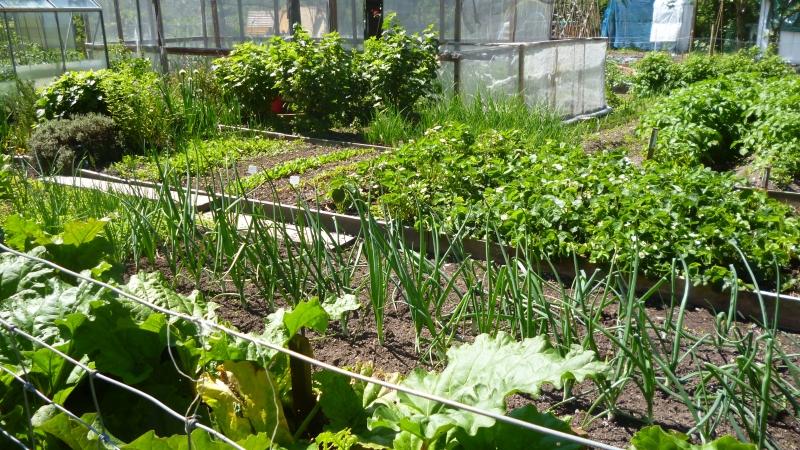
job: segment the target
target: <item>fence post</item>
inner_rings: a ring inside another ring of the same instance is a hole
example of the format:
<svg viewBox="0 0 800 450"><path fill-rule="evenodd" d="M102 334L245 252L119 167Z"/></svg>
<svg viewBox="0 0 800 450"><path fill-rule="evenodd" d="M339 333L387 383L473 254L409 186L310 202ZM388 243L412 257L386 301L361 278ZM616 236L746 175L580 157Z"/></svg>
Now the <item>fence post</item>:
<svg viewBox="0 0 800 450"><path fill-rule="evenodd" d="M524 87L525 69L525 45L521 43L518 47L519 52L518 59L518 92L521 96L523 94L525 86Z"/></svg>
<svg viewBox="0 0 800 450"><path fill-rule="evenodd" d="M761 186L764 190L768 190L770 176L771 170L771 166L768 166L764 169L761 182Z"/></svg>
<svg viewBox="0 0 800 450"><path fill-rule="evenodd" d="M650 160L653 158L659 131L660 128L654 127L652 131L649 143L647 156L646 160Z"/></svg>
<svg viewBox="0 0 800 450"><path fill-rule="evenodd" d="M305 420L313 410L316 402L316 398L313 393L312 388L311 368L309 363L290 357L290 367L291 373L293 405L297 421L299 423ZM290 340L288 345L289 349L307 356L313 357L313 353L308 339L304 336L297 334Z"/></svg>
<svg viewBox="0 0 800 450"><path fill-rule="evenodd" d="M708 53L710 55L708 56L713 55L714 45L715 29L715 25L712 25L711 31L711 35L709 39L709 49Z"/></svg>

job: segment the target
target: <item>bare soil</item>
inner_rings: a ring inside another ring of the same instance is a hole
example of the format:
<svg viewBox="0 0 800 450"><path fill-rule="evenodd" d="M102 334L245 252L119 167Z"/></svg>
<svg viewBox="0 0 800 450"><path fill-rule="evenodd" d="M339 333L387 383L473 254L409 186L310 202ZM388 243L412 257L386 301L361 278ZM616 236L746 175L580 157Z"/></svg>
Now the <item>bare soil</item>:
<svg viewBox="0 0 800 450"><path fill-rule="evenodd" d="M432 366L423 344L421 353L416 352L414 327L408 308L397 294L387 303L384 328L386 341L383 346L378 344L375 318L370 309L370 303L366 289L362 289L356 294L363 307L349 319L348 333L344 333L338 321L332 321L325 335L308 332L315 358L338 367L353 366L360 361L370 361L386 372L396 372L407 374L417 366L427 370L442 370L439 364ZM514 394L506 399L508 411L532 403L541 411L551 409L559 417L571 416L573 427L582 428L590 439L625 448L634 434L645 425L642 420L618 415L612 418L600 414L602 405L589 412L598 396L593 381L587 381L573 387L574 400L562 404L563 392L546 385L539 399L525 394ZM237 298L218 294L235 291L232 285L222 286L212 285L205 279L200 288L207 298L219 304L218 315L243 332L258 332L263 330L265 317L271 312L269 304L251 284L244 290L249 305L244 309ZM685 431L695 425L686 405L672 397L657 393L655 398L654 413L655 422L664 428ZM769 431L783 449L800 449L800 421L789 412L784 411L769 423ZM697 361L685 361L678 369L678 376L687 375L696 370L695 364L706 361L715 364L726 364L735 360L736 353L729 349L720 349L708 344L696 348ZM691 307L686 313L683 322L684 330L694 336L702 336L712 331L715 317L709 310ZM646 402L633 382L628 384L616 403L619 408L630 410L632 416L640 416L646 409ZM656 322L665 322L666 310L662 300L649 300L647 314ZM172 279L164 260L158 259L154 268L142 259L138 269L131 263L125 278L139 270L161 270L168 278ZM601 337L597 339L601 361L612 358L618 351L610 341ZM461 342L471 342L474 338L469 326L461 326L457 331L455 345ZM603 313L603 325L612 326L616 319L616 305L610 305ZM195 288L187 281L179 277L176 290L187 294ZM799 354L800 350L786 337L781 337L785 352ZM352 285L358 286L368 275L366 267L359 267ZM726 423L718 428L717 437L734 432ZM750 323L740 323L742 330L753 329L759 335L758 327ZM273 308L287 306L279 296L274 299ZM799 334L785 334L796 340L800 341ZM555 289L549 295L559 295Z"/></svg>

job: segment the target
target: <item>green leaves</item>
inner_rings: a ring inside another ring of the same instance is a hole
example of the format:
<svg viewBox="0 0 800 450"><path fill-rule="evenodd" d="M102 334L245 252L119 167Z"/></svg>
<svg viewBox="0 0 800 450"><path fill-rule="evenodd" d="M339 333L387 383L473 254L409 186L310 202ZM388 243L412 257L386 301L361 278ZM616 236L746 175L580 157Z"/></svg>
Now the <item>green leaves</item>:
<svg viewBox="0 0 800 450"><path fill-rule="evenodd" d="M455 437L461 445L464 450L516 450L557 449L581 450L582 445L502 422L497 422L492 427L479 429L474 436L470 436L463 429L458 429L455 433ZM571 435L572 431L568 423L557 418L550 413L539 413L533 404L511 411L509 416L523 421L566 433Z"/></svg>
<svg viewBox="0 0 800 450"><path fill-rule="evenodd" d="M234 440L246 439L252 433L264 433L274 437L275 442L286 443L293 440L280 405L280 395L277 386L268 371L248 361L235 362L228 360L217 368L217 373L205 373L198 385L198 391L202 393L204 402L212 408L214 418L225 435Z"/></svg>
<svg viewBox="0 0 800 450"><path fill-rule="evenodd" d="M756 445L741 443L730 436L725 436L712 442L707 443L703 445L694 445L688 442L689 437L683 434L672 431L668 433L662 430L660 426L644 427L635 434L631 440L632 446L634 450L755 450Z"/></svg>
<svg viewBox="0 0 800 450"><path fill-rule="evenodd" d="M371 199L394 219L415 222L418 215L440 217L444 233L455 233L463 228L464 233L480 239L497 240L528 249L530 255L545 254L553 260L578 254L598 264L612 264L624 270L631 268L638 257L639 268L645 275L658 278L670 274L672 259L685 259L691 271L686 275L694 282L720 287L733 281L729 265L733 265L740 276L747 273L738 252L728 242L733 238L743 250L759 281L775 279L775 263L784 268L796 257L800 231L791 208L767 198L763 193L735 191L737 178L696 165L688 167L671 162L646 162L644 168L632 163L624 149L587 155L582 149L554 143L533 147L516 132L490 132L476 135L464 125L450 123L428 130L425 136L375 160L360 164L357 177L342 177L332 182L342 186L358 182L358 187L370 192Z"/></svg>
<svg viewBox="0 0 800 450"><path fill-rule="evenodd" d="M100 235L107 223L107 220L88 219L87 221L73 221L65 223L63 227L63 232L57 235L50 235L43 231L39 225L18 215L8 217L4 229L8 246L22 252L27 252L38 246L45 246L48 252L44 256L58 265L77 272L93 268L103 260L112 261L113 248L106 238Z"/></svg>
<svg viewBox="0 0 800 450"><path fill-rule="evenodd" d="M307 302L300 302L294 310L285 314L283 322L287 329L290 337L292 336L304 326L322 333L327 329L329 317L327 312L320 306L319 299L315 297Z"/></svg>
<svg viewBox="0 0 800 450"><path fill-rule="evenodd" d="M595 360L595 353L575 347L565 358L560 357L543 336L516 342L506 333L500 331L496 339L486 335L479 335L474 343L451 348L448 352L448 367L441 373L427 373L417 368L400 385L500 414L505 413L505 397L516 392L524 392L538 397L542 383L549 383L560 389L564 380L575 380L579 383L588 377L594 379L605 379L610 373L609 366ZM396 392L397 402L387 402L376 410L369 423L371 428L387 427L399 432L397 439L409 439L402 434L410 434L429 445L448 435L451 429L460 429L469 436L475 436L479 429L494 426L495 420L480 416L401 392Z"/></svg>
<svg viewBox="0 0 800 450"><path fill-rule="evenodd" d="M355 79L358 87L356 94L361 96L362 107L367 110L393 108L398 111L410 112L419 101L432 98L440 89L438 82L438 65L437 61L439 42L431 24L424 32L409 36L396 19L393 13L384 20L381 37L368 39L364 44L364 53L356 54L354 60Z"/></svg>

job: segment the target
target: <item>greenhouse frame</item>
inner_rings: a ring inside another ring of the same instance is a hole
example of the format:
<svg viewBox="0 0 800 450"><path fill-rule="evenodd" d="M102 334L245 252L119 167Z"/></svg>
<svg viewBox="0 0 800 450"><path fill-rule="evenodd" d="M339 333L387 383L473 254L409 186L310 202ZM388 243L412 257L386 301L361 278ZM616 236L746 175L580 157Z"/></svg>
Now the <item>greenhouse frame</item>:
<svg viewBox="0 0 800 450"><path fill-rule="evenodd" d="M48 82L55 76L71 71L95 70L107 67L108 61L103 13L102 7L93 0L0 0L0 10L3 14L0 24L4 32L5 45L0 48L0 89L7 88L15 78L34 81L38 85Z"/></svg>
<svg viewBox="0 0 800 450"><path fill-rule="evenodd" d="M393 13L408 32L422 32L431 24L440 35L442 74L447 89L467 95L484 91L490 94L521 93L530 105L542 104L559 110L564 116L571 117L608 111L605 101L605 65L606 39L592 38L551 40L554 6L550 0L122 0L97 0L106 12L106 33L110 40L121 42L129 49L148 55L158 70L167 71L171 62L187 55L213 57L226 55L236 44L247 42L265 42L274 36L289 37L293 24L300 23L316 38L336 30L349 46L359 48L366 38L379 34L382 20Z"/></svg>

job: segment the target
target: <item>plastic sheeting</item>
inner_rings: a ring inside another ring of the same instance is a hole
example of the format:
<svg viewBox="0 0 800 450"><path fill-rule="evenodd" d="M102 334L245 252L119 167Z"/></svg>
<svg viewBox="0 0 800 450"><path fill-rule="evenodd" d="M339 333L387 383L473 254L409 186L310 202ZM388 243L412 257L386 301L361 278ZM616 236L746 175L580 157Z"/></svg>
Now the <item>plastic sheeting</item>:
<svg viewBox="0 0 800 450"><path fill-rule="evenodd" d="M603 23L602 35L609 38L609 44L615 48L633 47L648 50L686 51L689 45L694 5L693 0L610 0Z"/></svg>
<svg viewBox="0 0 800 450"><path fill-rule="evenodd" d="M461 42L482 43L521 42L546 40L550 38L551 19L553 7L551 3L538 0L516 0L516 12L513 0L464 0L462 4L461 25ZM432 24L442 40L453 41L455 37L455 0L446 0L442 3L438 0L384 0L384 15L395 13L405 29L412 33L422 31Z"/></svg>
<svg viewBox="0 0 800 450"><path fill-rule="evenodd" d="M566 118L594 113L606 108L605 89L605 58L607 41L603 39L573 39L569 40L544 41L513 45L447 45L445 49L458 57L458 64L450 62L444 64L443 73L452 73L458 68L458 91L465 99L473 98L479 95L497 97L515 95L521 91L528 106L553 109ZM447 92L453 91L452 85L444 84Z"/></svg>
<svg viewBox="0 0 800 450"><path fill-rule="evenodd" d="M607 41L603 39L577 39L572 40L541 42L525 45L523 90L527 103L532 106L553 108L565 117L571 117L593 113L606 108L605 89L605 57Z"/></svg>

